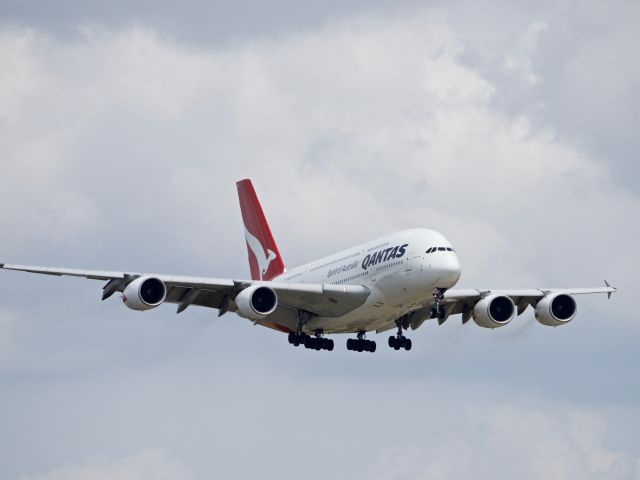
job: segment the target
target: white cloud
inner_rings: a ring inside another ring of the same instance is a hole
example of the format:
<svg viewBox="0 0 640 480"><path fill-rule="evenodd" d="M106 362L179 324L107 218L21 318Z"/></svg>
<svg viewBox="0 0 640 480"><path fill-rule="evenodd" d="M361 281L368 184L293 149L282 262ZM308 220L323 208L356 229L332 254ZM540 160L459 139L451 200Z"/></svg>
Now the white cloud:
<svg viewBox="0 0 640 480"><path fill-rule="evenodd" d="M0 38L0 142L2 149L0 184L0 260L53 262L68 266L162 271L220 276L246 276L246 255L233 184L239 177L252 176L289 266L397 229L420 225L436 227L453 240L464 262L464 286L514 287L588 285L607 277L630 292L635 286L638 197L619 191L610 176L610 167L565 141L562 134L521 114L511 117L494 106L500 87L463 60L468 46L454 30L428 13L347 20L304 33L209 48L180 44L145 26L113 30L89 27L63 40L38 31L3 28ZM637 453L610 446L598 415L508 407L470 409L450 431L442 427L421 443L421 435L439 421L442 404L464 410L477 391L433 399L438 387L423 382L444 370L453 384L496 369L495 381L510 391L560 384L575 398L563 370L540 372L556 359L585 358L582 370L608 373L607 364L587 353L597 343L600 356L636 359L634 352L616 350L638 334L632 295L595 299L572 325L554 332L532 324L538 336L482 332L448 322L436 333L433 323L418 332L412 356L399 358L380 350L375 358L307 356L312 352L283 350L275 333L253 330L230 315L198 333L193 325L211 325L214 312L192 309L176 320L168 307L144 314L79 312L91 289L65 279L22 277L4 271L0 276L3 301L28 305L11 327L18 330L7 374L38 373L51 381L18 384L3 409L19 419L11 428L23 443L5 440L3 451L13 451L13 469L20 472L20 447L41 423L53 426L29 453L40 460L63 433L69 444L53 446L74 453L95 441L128 442L129 451L154 443L154 431L192 453L201 470L233 471L249 438L263 465L273 465L278 440L298 454L289 475L296 475L315 458L308 446L333 449L326 469L337 463L358 472L371 452L391 442L370 421L381 414L384 431L410 442L381 452L376 470L396 477L432 473L435 478L471 472L488 475L497 464L517 474L521 463L540 475L571 478L630 472ZM119 459L103 459L62 467L46 475L136 472L143 478L175 464L162 455L142 453ZM534 25L512 37L519 60L517 75L542 75L529 60L543 29ZM175 363L173 352L186 352L194 345L193 360L203 371ZM614 386L627 385L631 360L610 376ZM46 405L60 416L50 415L37 400L53 392L58 394ZM594 333L596 312L614 317ZM399 397L412 415L397 424ZM78 410L85 421L73 435L66 435L68 423L78 422ZM614 401L635 398L636 391L613 391ZM537 355L543 357L532 377L523 376ZM149 385L147 365L163 360ZM320 404L330 406L326 418L308 408ZM492 390L484 404L509 396ZM319 386L307 378L309 371L323 377ZM96 372L115 368L107 382ZM74 377L65 384L50 372ZM345 412L345 401L363 408ZM211 457L210 440L221 450ZM364 386L367 374L379 383ZM233 438L220 434L221 423ZM458 413L442 416L454 422Z"/></svg>
<svg viewBox="0 0 640 480"><path fill-rule="evenodd" d="M509 72L519 77L524 87L529 87L539 82L540 78L534 70L534 62L532 57L536 52L538 45L540 36L548 29L548 24L543 21L536 21L531 24L519 40L511 53L506 57L504 68Z"/></svg>
<svg viewBox="0 0 640 480"><path fill-rule="evenodd" d="M192 474L182 465L178 462L169 458L166 452L162 450L153 449L149 450L142 450L132 455L114 459L98 456L93 457L82 463L70 463L56 468L46 473L29 476L23 476L21 480L165 480L189 480L193 478Z"/></svg>
<svg viewBox="0 0 640 480"><path fill-rule="evenodd" d="M510 478L536 479L549 478L566 480L597 479L624 479L637 478L636 468L640 461L627 453L611 451L604 447L606 428L606 422L603 416L594 412L570 412L563 414L551 410L527 409L512 406L498 405L494 407L470 408L463 414L463 420L456 424L448 434L441 438L433 439L426 445L408 445L385 448L379 452L378 457L370 470L370 479L410 479L427 478L437 480L456 479L471 476L477 479Z"/></svg>

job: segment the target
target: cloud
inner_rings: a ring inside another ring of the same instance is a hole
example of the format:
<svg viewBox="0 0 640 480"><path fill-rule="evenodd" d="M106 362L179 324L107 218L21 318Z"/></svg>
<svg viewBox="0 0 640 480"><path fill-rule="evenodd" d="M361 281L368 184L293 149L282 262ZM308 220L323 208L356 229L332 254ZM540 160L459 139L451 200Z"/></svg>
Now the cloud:
<svg viewBox="0 0 640 480"><path fill-rule="evenodd" d="M15 321L14 315L6 310L0 309L0 359L7 354L8 354L13 344L11 337L13 325Z"/></svg>
<svg viewBox="0 0 640 480"><path fill-rule="evenodd" d="M46 473L29 476L23 476L21 480L111 480L115 479L124 480L189 480L193 478L187 469L178 462L169 458L166 452L162 450L142 450L132 455L114 459L103 457L93 457L80 464L70 463L54 469Z"/></svg>
<svg viewBox="0 0 640 480"><path fill-rule="evenodd" d="M512 53L506 58L504 67L509 72L520 77L524 87L530 87L541 80L534 71L532 55L534 54L538 46L540 36L549 28L547 22L538 21L531 24L527 30L526 30Z"/></svg>
<svg viewBox="0 0 640 480"><path fill-rule="evenodd" d="M621 479L638 478L639 459L627 453L608 450L604 445L607 424L602 415L594 412L572 412L562 413L537 409L526 409L513 406L498 405L490 408L468 408L463 417L444 437L435 439L427 445L407 445L385 448L379 452L376 462L371 466L369 478L402 479L426 478L442 480L464 477L472 473L476 479L504 478L514 476L526 479L553 478L566 480L575 479Z"/></svg>
<svg viewBox="0 0 640 480"><path fill-rule="evenodd" d="M178 41L142 22L118 28L85 26L64 37L34 28L3 27L0 36L0 143L3 149L0 188L1 261L238 278L249 274L234 181L252 176L288 267L407 226L432 226L449 236L463 259L463 287L588 286L607 278L627 292L635 287L638 196L618 188L614 164L569 140L558 125L536 115L539 100L531 94L548 82L550 72L538 63L559 29L544 16L516 22L498 49L468 40L454 24L429 10L340 19L311 30L212 46ZM566 328L548 329L534 323L516 335L508 327L492 333L451 319L441 327L429 322L414 334L412 355L401 357L381 347L374 357L355 357L340 349L328 357L289 348L284 338L228 314L214 323L215 312L194 308L177 318L168 306L142 314L125 310L117 300L99 304L100 284L3 272L0 276L3 307L12 313L2 374L11 385L3 396L1 449L10 459L2 467L10 479L30 468L45 471L69 458L81 459L93 451L132 451L160 441L198 472L248 473L281 466L282 451L292 451L290 475L297 475L323 451L331 452L312 474L325 478L334 470L357 473L380 450L380 471L459 473L465 469L485 473L505 459L492 448L503 449L536 472L594 475L631 472L638 453L619 446L638 422L637 412L621 423L613 413L638 400L638 386L628 383L635 373L638 327L632 295L579 300L580 316ZM495 54L500 72L511 54L517 79L536 79L518 105L502 108L506 86L486 68L468 60L481 50L480 60ZM60 468L106 470L123 465L164 465L173 461L141 454ZM546 407L520 408L518 393L541 390ZM558 398L585 406L587 415L553 413ZM248 441L256 463L243 463ZM606 403L605 420L591 412ZM481 395L483 408L469 409Z"/></svg>

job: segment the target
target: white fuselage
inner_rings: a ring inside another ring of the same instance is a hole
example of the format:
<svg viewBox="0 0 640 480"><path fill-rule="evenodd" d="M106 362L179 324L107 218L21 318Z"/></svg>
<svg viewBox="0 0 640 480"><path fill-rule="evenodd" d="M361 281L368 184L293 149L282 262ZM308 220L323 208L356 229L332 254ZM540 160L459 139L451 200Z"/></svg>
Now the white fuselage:
<svg viewBox="0 0 640 480"><path fill-rule="evenodd" d="M334 318L314 317L305 326L309 329L321 328L327 333L380 330L388 328L389 322L431 301L433 291L437 288L447 289L453 287L460 277L461 265L449 241L441 233L427 229L410 229L386 236L287 271L273 280L282 282L345 285L363 285L371 289L371 294L362 306L343 316ZM434 247L440 248L430 253L426 252Z"/></svg>

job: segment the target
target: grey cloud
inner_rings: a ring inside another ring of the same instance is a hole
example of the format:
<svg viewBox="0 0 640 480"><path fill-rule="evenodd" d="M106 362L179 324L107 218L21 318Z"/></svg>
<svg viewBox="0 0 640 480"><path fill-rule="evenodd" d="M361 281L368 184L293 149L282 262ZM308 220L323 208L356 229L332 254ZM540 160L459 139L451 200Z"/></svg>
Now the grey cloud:
<svg viewBox="0 0 640 480"><path fill-rule="evenodd" d="M582 408L603 416L611 431L607 450L638 458L637 446L619 447L638 426L638 386L629 382L638 360L633 290L635 283L638 197L618 189L609 163L585 153L524 107L513 113L498 105L506 87L482 67L468 62L472 41L440 16L422 11L409 16L352 18L276 39L210 47L179 44L150 27L116 28L86 27L72 40L41 32L6 27L0 36L4 70L0 70L2 170L0 184L1 261L237 277L247 276L246 256L233 182L252 176L289 266L400 228L424 224L443 231L455 244L465 267L463 286L518 287L600 284L603 275L623 289L609 303L603 298L579 299L580 316L568 327L548 330L532 322L531 311L514 326L491 332L452 319L440 327L431 322L412 334L416 347L407 357L382 348L372 357L356 357L341 349L330 356L290 349L280 334L256 327L230 314L216 321L214 312L193 308L177 318L170 306L142 314L125 310L115 298L101 305L99 283L2 273L0 323L0 416L7 433L0 435L3 477L42 472L101 453L112 459L126 458L143 448L163 447L202 478L282 470L285 478L317 465L309 475L359 477L375 452L410 443L420 452L454 428L464 437L474 434L460 425L459 412L479 402L487 412L497 403L535 408L545 418L557 419L555 408ZM526 14L509 38L518 43L532 23ZM562 438L567 430L537 430L539 438ZM547 77L534 60L530 66L543 83ZM484 55L492 49L481 42L473 45Z"/></svg>
<svg viewBox="0 0 640 480"><path fill-rule="evenodd" d="M514 116L525 115L538 125L553 128L559 136L599 162L607 165L618 184L638 194L637 184L633 180L637 175L637 153L639 149L637 130L640 99L635 87L640 80L640 70L633 51L638 39L636 26L640 15L640 9L636 3L621 1L607 3L571 2L500 3L501 16L510 20L495 28L495 17L478 14L477 7L458 5L448 19L468 47L464 59L498 87L494 102L497 108ZM539 77L537 82L523 83L521 75L507 66L514 56L527 63L529 74ZM524 47L527 29L541 24L544 28L531 41L528 49Z"/></svg>
<svg viewBox="0 0 640 480"><path fill-rule="evenodd" d="M69 463L55 468L49 472L22 478L26 480L69 480L81 478L85 480L105 480L111 478L126 478L132 480L154 480L160 478L171 480L189 480L193 478L189 471L178 462L167 458L167 453L161 450L143 450L132 455L115 459L93 456L83 463Z"/></svg>
<svg viewBox="0 0 640 480"><path fill-rule="evenodd" d="M66 0L52 4L35 0L19 1L3 0L0 4L3 21L16 24L31 25L67 37L76 35L78 26L86 24L96 24L115 29L140 24L151 26L167 35L189 43L193 42L206 44L213 43L243 42L248 38L287 34L313 28L346 15L351 15L374 9L386 9L392 4L394 8L415 6L425 3L414 0L406 0L391 2L384 0L351 0L320 2L299 2L288 0L278 0L267 2L245 0L232 2L191 0L178 4L167 1L138 0L131 2L118 0L108 3L89 1Z"/></svg>

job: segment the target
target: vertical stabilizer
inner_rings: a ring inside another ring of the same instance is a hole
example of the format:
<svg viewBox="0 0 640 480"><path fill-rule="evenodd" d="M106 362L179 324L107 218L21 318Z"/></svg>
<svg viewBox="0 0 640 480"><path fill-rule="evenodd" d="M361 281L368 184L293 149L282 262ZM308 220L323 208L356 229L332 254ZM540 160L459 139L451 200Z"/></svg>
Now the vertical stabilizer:
<svg viewBox="0 0 640 480"><path fill-rule="evenodd" d="M285 267L267 221L250 179L245 179L236 183L238 192L246 239L251 276L253 280L270 280L284 272Z"/></svg>

